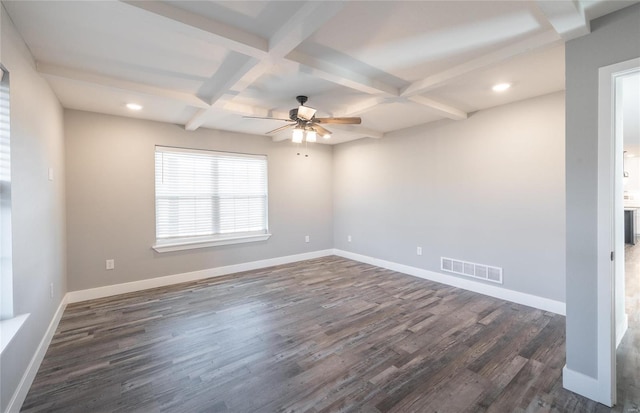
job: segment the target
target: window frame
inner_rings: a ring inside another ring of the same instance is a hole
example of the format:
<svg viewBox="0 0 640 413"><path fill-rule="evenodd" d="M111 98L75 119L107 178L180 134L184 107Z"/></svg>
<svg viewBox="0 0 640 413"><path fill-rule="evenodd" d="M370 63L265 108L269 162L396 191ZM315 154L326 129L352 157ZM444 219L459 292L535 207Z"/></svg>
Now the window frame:
<svg viewBox="0 0 640 413"><path fill-rule="evenodd" d="M11 185L11 122L10 105L11 96L10 73L0 62L0 81L2 89L0 93L0 102L3 106L0 121L0 153L0 168L4 168L0 173L0 233L0 356L29 318L30 314L15 315L13 297L12 240L11 212L12 208Z"/></svg>
<svg viewBox="0 0 640 413"><path fill-rule="evenodd" d="M12 200L11 161L11 132L10 127L11 123L10 112L10 75L8 70L0 63L0 81L2 88L0 95L2 102L0 141L0 156L1 160L0 183L1 190L0 194L0 261L0 320L6 320L14 317L13 295L12 244Z"/></svg>
<svg viewBox="0 0 640 413"><path fill-rule="evenodd" d="M232 152L218 151L214 150L176 147L161 145L155 145L154 150L154 206L155 228L155 244L151 246L156 252L161 253L219 246L265 241L269 239L272 235L269 231L268 218L268 159L266 155L260 155ZM255 231L224 233L219 233L207 235L162 238L158 238L157 200L158 200L156 180L157 179L155 155L159 152L179 153L178 152L215 155L265 159L265 191L266 195L265 204L265 230Z"/></svg>

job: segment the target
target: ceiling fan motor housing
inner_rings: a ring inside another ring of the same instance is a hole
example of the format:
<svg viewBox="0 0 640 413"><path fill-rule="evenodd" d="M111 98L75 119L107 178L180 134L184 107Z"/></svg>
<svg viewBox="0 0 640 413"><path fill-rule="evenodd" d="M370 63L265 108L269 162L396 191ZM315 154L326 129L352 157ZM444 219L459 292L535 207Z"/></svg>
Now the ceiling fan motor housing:
<svg viewBox="0 0 640 413"><path fill-rule="evenodd" d="M298 113L298 108L294 108L289 111L289 116L291 120L295 121L299 120ZM308 97L303 95L298 95L300 96L296 96L296 99L301 106L304 106L308 99Z"/></svg>

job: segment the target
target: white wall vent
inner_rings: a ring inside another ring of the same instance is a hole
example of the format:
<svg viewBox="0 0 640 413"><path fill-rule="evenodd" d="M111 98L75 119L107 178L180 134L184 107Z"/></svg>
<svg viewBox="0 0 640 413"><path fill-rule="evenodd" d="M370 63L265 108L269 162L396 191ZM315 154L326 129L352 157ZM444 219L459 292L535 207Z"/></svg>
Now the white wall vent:
<svg viewBox="0 0 640 413"><path fill-rule="evenodd" d="M457 274L502 284L502 268L487 265L468 262L444 257L441 257L441 270Z"/></svg>

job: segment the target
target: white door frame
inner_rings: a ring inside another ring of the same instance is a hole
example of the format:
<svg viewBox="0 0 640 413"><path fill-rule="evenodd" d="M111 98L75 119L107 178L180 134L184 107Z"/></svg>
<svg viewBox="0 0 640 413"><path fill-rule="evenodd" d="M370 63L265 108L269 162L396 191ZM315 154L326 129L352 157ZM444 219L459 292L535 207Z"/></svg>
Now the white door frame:
<svg viewBox="0 0 640 413"><path fill-rule="evenodd" d="M598 168L597 259L597 376L599 393L593 398L599 402L612 407L616 402L616 345L614 297L614 264L610 257L613 251L617 260L624 258L624 245L616 251L616 224L615 210L619 205L615 200L615 184L621 182L623 173L615 174L621 167L622 151L615 148L621 148L622 142L617 142L615 131L615 81L617 77L636 71L640 68L640 57L631 60L600 68L599 73L598 118Z"/></svg>

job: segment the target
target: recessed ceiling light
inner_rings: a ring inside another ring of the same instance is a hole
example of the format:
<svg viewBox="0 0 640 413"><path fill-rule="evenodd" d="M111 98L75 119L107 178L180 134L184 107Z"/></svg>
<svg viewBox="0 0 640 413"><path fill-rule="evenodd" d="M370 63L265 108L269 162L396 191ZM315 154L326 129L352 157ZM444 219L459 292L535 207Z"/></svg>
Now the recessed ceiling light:
<svg viewBox="0 0 640 413"><path fill-rule="evenodd" d="M126 106L129 109L134 111L138 111L142 109L143 108L141 105L134 103L127 103Z"/></svg>
<svg viewBox="0 0 640 413"><path fill-rule="evenodd" d="M510 88L512 84L508 83L499 83L501 84L497 84L492 87L492 90L496 92L501 92L506 90Z"/></svg>

